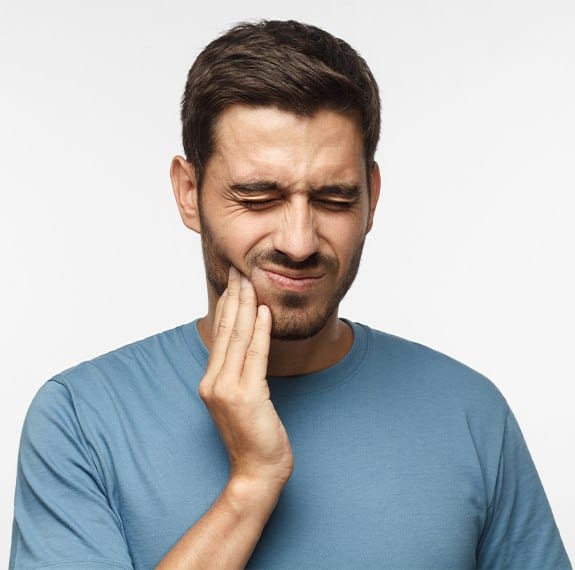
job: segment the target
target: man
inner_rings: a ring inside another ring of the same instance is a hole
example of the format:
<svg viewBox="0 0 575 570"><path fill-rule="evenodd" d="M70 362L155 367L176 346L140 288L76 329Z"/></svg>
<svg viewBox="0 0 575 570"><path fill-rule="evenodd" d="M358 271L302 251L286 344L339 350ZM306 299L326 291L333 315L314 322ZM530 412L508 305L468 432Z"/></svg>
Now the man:
<svg viewBox="0 0 575 570"><path fill-rule="evenodd" d="M314 27L292 22L266 22L235 27L203 50L190 70L182 106L184 157L174 158L170 174L183 223L201 235L210 303L205 318L133 344L59 374L41 389L30 408L22 435L11 560L12 568L347 568L570 568L544 493L518 427L504 399L489 381L456 361L420 345L338 318L338 305L354 279L379 196L380 176L374 157L380 126L378 89L367 65L347 44Z"/></svg>

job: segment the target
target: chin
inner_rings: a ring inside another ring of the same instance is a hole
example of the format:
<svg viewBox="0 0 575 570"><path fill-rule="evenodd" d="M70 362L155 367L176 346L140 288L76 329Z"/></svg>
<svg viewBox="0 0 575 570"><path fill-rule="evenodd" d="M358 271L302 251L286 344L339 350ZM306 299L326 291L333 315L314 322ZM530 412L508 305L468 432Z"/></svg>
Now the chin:
<svg viewBox="0 0 575 570"><path fill-rule="evenodd" d="M325 328L335 311L322 311L310 309L304 306L297 308L293 307L287 308L285 306L279 307L270 306L272 317L272 326L271 337L276 340L295 341L308 339L316 335Z"/></svg>

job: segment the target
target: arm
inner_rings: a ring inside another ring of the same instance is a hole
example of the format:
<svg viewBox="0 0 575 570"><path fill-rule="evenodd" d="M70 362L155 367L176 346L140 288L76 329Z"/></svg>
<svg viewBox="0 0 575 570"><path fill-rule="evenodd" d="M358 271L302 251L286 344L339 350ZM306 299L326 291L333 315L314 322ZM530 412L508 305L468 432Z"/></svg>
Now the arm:
<svg viewBox="0 0 575 570"><path fill-rule="evenodd" d="M499 462L499 466L485 525L476 556L479 568L563 569L568 570L571 566L564 548L542 485L518 425L512 413L508 410Z"/></svg>
<svg viewBox="0 0 575 570"><path fill-rule="evenodd" d="M114 569L129 569L133 567L124 534L121 517L116 502L110 499L99 460L79 418L73 396L61 377L55 377L39 390L30 407L22 431L16 487L12 541L9 568L14 570L42 568L51 569L64 567L77 570Z"/></svg>
<svg viewBox="0 0 575 570"><path fill-rule="evenodd" d="M265 307L256 319L255 293L250 285L240 294L240 281L237 275L231 281L228 294L219 302L216 322L220 323L200 392L220 430L222 438L230 454L231 477L223 493L199 521L189 520L190 529L161 563L160 568L213 567L231 568L244 566L291 473L292 455L287 435L269 399L269 389L265 378L271 316ZM29 409L22 434L16 491L10 568L60 568L65 566L79 570L102 568L133 568L130 551L123 524L121 508L115 497L115 480L106 478L106 469L90 431L77 407L79 402L69 388L64 374L43 385Z"/></svg>
<svg viewBox="0 0 575 570"><path fill-rule="evenodd" d="M257 307L255 292L249 281L232 268L227 289L217 305L214 340L206 373L200 384L200 395L217 426L228 453L230 464L230 478L222 493L205 515L192 526L158 565L157 570L207 568L244 568L277 501L281 492L293 469L293 457L287 433L271 402L266 378L271 326L271 314L266 306Z"/></svg>
<svg viewBox="0 0 575 570"><path fill-rule="evenodd" d="M158 570L171 569L220 568L244 568L260 536L262 531L277 502L282 487L277 486L266 489L265 482L231 480L222 493L202 518L192 527L187 532L157 566Z"/></svg>

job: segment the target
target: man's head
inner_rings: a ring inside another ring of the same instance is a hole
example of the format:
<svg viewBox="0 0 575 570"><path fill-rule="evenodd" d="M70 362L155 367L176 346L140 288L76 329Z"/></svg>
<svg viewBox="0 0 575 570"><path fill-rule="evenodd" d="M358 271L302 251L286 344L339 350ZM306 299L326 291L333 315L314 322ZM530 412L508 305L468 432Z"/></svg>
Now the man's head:
<svg viewBox="0 0 575 570"><path fill-rule="evenodd" d="M225 290L228 266L233 265L252 280L259 302L270 306L273 318L273 337L283 339L303 339L314 335L337 315L337 307L353 281L358 268L365 236L370 227L379 192L379 172L373 159L379 133L380 115L377 86L365 62L344 42L319 29L294 22L264 22L259 24L238 26L209 45L196 60L189 73L182 106L183 138L187 161L177 156L171 168L176 196L185 224L201 234L211 301Z"/></svg>
<svg viewBox="0 0 575 570"><path fill-rule="evenodd" d="M311 115L320 109L357 113L361 131L367 168L372 164L380 133L380 102L377 84L365 61L347 43L316 27L293 21L263 21L255 24L240 24L210 43L199 55L189 71L181 108L183 148L188 161L194 166L199 190L201 188L204 169L214 149L214 127L222 111L233 104L246 104L252 106L271 106L300 115Z"/></svg>

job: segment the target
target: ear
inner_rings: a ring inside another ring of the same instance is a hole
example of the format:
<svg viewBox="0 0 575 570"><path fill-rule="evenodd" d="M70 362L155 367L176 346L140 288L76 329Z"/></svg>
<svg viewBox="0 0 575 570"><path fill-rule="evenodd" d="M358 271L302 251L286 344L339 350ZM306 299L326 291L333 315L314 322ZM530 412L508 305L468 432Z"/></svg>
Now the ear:
<svg viewBox="0 0 575 570"><path fill-rule="evenodd" d="M195 169L186 159L181 156L175 156L171 163L170 172L170 176L175 198L178 206L183 223L189 228L198 233L201 232L198 197Z"/></svg>
<svg viewBox="0 0 575 570"><path fill-rule="evenodd" d="M370 199L368 219L367 228L366 233L370 231L373 225L373 222L375 211L379 198L381 186L381 177L379 165L374 161L370 174Z"/></svg>

